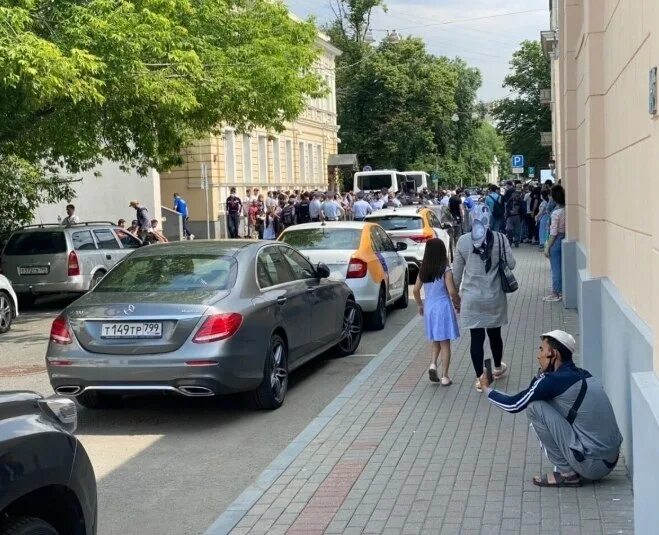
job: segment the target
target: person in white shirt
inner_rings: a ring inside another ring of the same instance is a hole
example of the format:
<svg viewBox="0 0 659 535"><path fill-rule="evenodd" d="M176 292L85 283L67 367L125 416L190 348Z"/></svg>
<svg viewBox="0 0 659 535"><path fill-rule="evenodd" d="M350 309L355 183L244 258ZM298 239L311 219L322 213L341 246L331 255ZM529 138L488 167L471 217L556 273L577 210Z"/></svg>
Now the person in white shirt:
<svg viewBox="0 0 659 535"><path fill-rule="evenodd" d="M309 214L312 222L316 222L320 221L320 218L322 206L319 194L315 193L313 195L313 199L310 203L309 208Z"/></svg>
<svg viewBox="0 0 659 535"><path fill-rule="evenodd" d="M381 193L377 192L375 196L371 201L370 204L373 211L376 211L382 209L384 205L384 201L381 197Z"/></svg>
<svg viewBox="0 0 659 535"><path fill-rule="evenodd" d="M398 207L402 206L402 204L400 200L396 198L394 194L389 192L387 202L387 207Z"/></svg>
<svg viewBox="0 0 659 535"><path fill-rule="evenodd" d="M367 215L373 212L371 205L363 198L363 194L359 194L358 200L354 203L353 207L354 221L363 221Z"/></svg>
<svg viewBox="0 0 659 535"><path fill-rule="evenodd" d="M440 202L440 205L447 207L449 206L449 201L450 197L448 193L449 192L444 192L444 196L442 198Z"/></svg>
<svg viewBox="0 0 659 535"><path fill-rule="evenodd" d="M322 205L322 211L325 221L338 221L341 216L345 213L343 209L338 201L338 195L334 195L334 198L328 198Z"/></svg>
<svg viewBox="0 0 659 535"><path fill-rule="evenodd" d="M69 203L66 207L67 218L66 216L62 221L62 225L66 227L70 227L71 225L79 223L80 221L79 217L75 213L75 206Z"/></svg>

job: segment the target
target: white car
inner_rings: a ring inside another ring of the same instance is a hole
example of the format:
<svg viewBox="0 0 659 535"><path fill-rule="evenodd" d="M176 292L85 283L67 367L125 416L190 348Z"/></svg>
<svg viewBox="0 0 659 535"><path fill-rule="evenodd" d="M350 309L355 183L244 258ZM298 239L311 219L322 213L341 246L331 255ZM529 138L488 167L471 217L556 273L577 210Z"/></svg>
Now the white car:
<svg viewBox="0 0 659 535"><path fill-rule="evenodd" d="M5 276L0 275L0 335L10 330L13 321L18 315L18 300L10 282Z"/></svg>
<svg viewBox="0 0 659 535"><path fill-rule="evenodd" d="M379 224L394 241L406 243L407 247L403 254L408 264L410 275L410 282L414 283L422 262L427 241L434 238L440 238L445 243L450 260L451 256L450 235L443 229L439 219L432 210L424 206L405 206L398 208L390 208L379 210L365 217L365 221Z"/></svg>
<svg viewBox="0 0 659 535"><path fill-rule="evenodd" d="M357 302L365 313L370 327L377 330L384 328L387 314L386 307L392 305L401 308L407 308L409 297L409 276L406 259L398 252L406 249L406 243L394 244L385 231L378 225L365 222L330 222L326 223L310 223L291 226L282 233L279 240L296 248L314 264L321 262L327 265L331 272L330 277L340 280L344 280L353 292Z"/></svg>

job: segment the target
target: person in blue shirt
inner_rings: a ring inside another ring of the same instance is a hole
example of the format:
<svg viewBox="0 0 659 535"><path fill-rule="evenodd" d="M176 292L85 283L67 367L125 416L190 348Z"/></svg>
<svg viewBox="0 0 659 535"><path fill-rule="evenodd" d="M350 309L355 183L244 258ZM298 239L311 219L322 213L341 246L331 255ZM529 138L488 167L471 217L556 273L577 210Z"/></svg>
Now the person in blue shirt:
<svg viewBox="0 0 659 535"><path fill-rule="evenodd" d="M180 197L179 193L174 193L173 197L174 199L174 204L173 209L181 215L183 226L183 232L186 239L190 238L191 234L188 227L189 216L188 215L188 209L186 201Z"/></svg>
<svg viewBox="0 0 659 535"><path fill-rule="evenodd" d="M485 202L491 215L491 223L490 228L494 231L500 232L505 211L505 207L498 186L490 184L488 188L488 192L485 198Z"/></svg>

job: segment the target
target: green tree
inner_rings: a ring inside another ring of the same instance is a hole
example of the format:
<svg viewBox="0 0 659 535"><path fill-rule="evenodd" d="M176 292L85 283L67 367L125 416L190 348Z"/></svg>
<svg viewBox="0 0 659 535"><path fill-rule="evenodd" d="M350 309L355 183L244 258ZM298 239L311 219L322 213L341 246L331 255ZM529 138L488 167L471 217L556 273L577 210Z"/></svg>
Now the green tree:
<svg viewBox="0 0 659 535"><path fill-rule="evenodd" d="M525 155L528 165L544 168L548 167L551 149L540 145L541 132L551 131L551 112L548 106L541 104L540 99L541 90L551 87L550 61L544 55L539 41L524 41L514 54L510 63L511 71L504 81L504 86L512 91L514 96L499 101L495 106L493 112L499 122L498 129L506 140L510 153Z"/></svg>
<svg viewBox="0 0 659 535"><path fill-rule="evenodd" d="M181 163L180 148L227 123L246 130L258 125L277 130L304 111L307 96L319 96L324 88L312 67L319 53L315 46L316 30L311 22L293 22L283 4L266 0L138 0L117 2L113 0L16 0L0 6L0 174L0 197L4 198L11 180L25 180L33 194L28 206L67 195L62 177L93 168L105 157L144 173L150 166L162 170ZM23 210L8 215L14 225L30 219Z"/></svg>

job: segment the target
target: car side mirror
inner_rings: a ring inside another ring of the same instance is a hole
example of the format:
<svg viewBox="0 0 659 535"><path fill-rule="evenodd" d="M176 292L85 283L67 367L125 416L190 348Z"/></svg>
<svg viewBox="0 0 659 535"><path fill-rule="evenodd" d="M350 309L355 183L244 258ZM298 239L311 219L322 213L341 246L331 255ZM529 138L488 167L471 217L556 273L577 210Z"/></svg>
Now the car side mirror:
<svg viewBox="0 0 659 535"><path fill-rule="evenodd" d="M402 242L396 242L396 251L403 251L407 250L408 246L406 243Z"/></svg>
<svg viewBox="0 0 659 535"><path fill-rule="evenodd" d="M318 278L319 279L329 278L331 272L329 268L326 264L322 263L318 263L316 267L316 274Z"/></svg>

